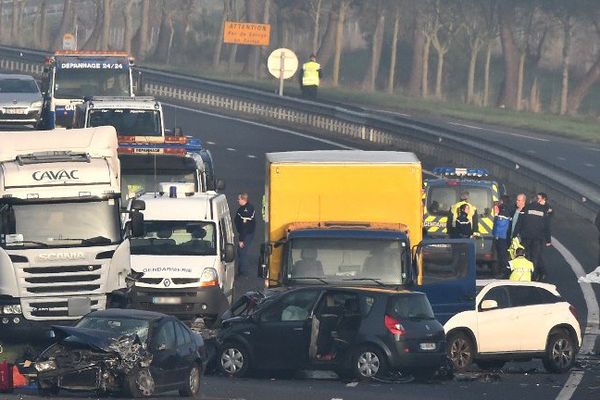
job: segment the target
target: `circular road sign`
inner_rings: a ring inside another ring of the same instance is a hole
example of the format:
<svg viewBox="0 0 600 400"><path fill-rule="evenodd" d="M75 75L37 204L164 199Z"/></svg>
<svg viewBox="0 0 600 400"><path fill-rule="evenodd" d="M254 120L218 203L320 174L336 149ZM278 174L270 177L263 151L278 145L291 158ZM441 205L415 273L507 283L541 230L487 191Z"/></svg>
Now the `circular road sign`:
<svg viewBox="0 0 600 400"><path fill-rule="evenodd" d="M280 48L273 51L269 56L267 62L268 71L276 78L281 79L289 79L294 75L298 68L298 59L294 52L285 48Z"/></svg>

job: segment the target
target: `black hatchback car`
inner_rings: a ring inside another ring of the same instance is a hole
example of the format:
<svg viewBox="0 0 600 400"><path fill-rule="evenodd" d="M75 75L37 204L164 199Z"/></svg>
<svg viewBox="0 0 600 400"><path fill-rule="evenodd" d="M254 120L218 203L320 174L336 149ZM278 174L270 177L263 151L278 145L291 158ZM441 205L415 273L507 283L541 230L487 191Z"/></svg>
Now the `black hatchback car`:
<svg viewBox="0 0 600 400"><path fill-rule="evenodd" d="M57 341L41 353L35 364L38 375L38 389L42 395L57 394L60 389L90 391L100 394L120 393L133 397L146 397L163 391L178 390L181 396L196 397L200 395L200 381L207 359L206 350L202 338L174 317L154 312L135 310L111 309L89 313L73 327L61 326L52 327Z"/></svg>
<svg viewBox="0 0 600 400"><path fill-rule="evenodd" d="M231 376L244 376L248 371L257 369L278 370L316 369L335 370L339 375L360 378L384 377L390 372L401 372L424 376L432 376L446 361L445 337L442 325L436 321L427 297L423 293L373 288L347 288L328 286L312 286L268 293L266 297L256 295L244 296L242 301L235 304L222 323L218 338L217 367L224 373Z"/></svg>

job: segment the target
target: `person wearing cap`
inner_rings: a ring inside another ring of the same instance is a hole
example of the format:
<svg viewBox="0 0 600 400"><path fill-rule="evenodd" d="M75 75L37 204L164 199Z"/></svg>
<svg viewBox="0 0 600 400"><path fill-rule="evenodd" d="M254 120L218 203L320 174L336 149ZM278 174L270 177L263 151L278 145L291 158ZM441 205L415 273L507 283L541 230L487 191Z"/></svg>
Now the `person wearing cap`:
<svg viewBox="0 0 600 400"><path fill-rule="evenodd" d="M238 202L239 206L234 219L236 229L238 233L238 275L242 275L243 273L248 271L249 265L249 257L250 247L253 241L256 223L254 206L249 201L249 197L247 193L243 192L238 194Z"/></svg>
<svg viewBox="0 0 600 400"><path fill-rule="evenodd" d="M317 63L315 54L311 54L309 61L302 65L301 73L299 75L301 91L302 91L302 97L314 100L317 98L317 94L318 88L320 84L321 72L321 68L319 63Z"/></svg>
<svg viewBox="0 0 600 400"><path fill-rule="evenodd" d="M516 257L508 262L508 267L511 272L509 279L512 281L531 281L534 270L534 264L529 260L525 256L525 250L522 246L517 248L515 252Z"/></svg>
<svg viewBox="0 0 600 400"><path fill-rule="evenodd" d="M477 209L474 205L470 204L468 200L470 195L468 191L463 191L460 195L460 201L452 205L448 213L447 223L446 224L447 232L450 237L457 237L455 232L460 209L464 204L468 205L468 210L467 217L471 225L472 232L475 234L478 234L479 230Z"/></svg>

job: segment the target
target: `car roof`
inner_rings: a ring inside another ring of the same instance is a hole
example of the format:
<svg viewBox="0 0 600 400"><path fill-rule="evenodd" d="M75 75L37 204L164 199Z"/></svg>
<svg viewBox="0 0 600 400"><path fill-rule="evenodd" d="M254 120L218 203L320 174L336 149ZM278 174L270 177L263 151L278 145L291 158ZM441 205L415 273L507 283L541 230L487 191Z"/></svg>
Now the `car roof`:
<svg viewBox="0 0 600 400"><path fill-rule="evenodd" d="M137 310L131 309L108 309L104 310L96 311L86 315L89 316L99 317L114 318L124 318L148 320L150 321L157 320L165 318L169 318L169 316L165 314L160 313L151 311Z"/></svg>
<svg viewBox="0 0 600 400"><path fill-rule="evenodd" d="M403 289L386 288L382 287L358 286L349 286L327 285L313 285L311 286L305 286L298 288L291 289L293 290L318 289L326 290L347 291L355 292L376 293L384 295L403 295L424 294L421 292Z"/></svg>

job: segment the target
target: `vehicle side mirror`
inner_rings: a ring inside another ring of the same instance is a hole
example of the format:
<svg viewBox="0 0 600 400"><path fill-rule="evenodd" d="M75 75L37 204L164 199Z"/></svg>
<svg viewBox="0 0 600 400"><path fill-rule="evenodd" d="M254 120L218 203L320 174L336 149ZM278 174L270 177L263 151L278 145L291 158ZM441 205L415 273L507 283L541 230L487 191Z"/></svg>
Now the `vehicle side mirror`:
<svg viewBox="0 0 600 400"><path fill-rule="evenodd" d="M235 247L232 243L228 243L226 244L225 244L223 256L223 260L227 263L233 262L235 259Z"/></svg>
<svg viewBox="0 0 600 400"><path fill-rule="evenodd" d="M130 221L131 237L143 237L145 233L144 224L144 218L143 213L138 211L134 211L130 216Z"/></svg>
<svg viewBox="0 0 600 400"><path fill-rule="evenodd" d="M133 201L132 199L131 209L135 211L141 211L145 210L145 203L143 200L135 199Z"/></svg>
<svg viewBox="0 0 600 400"><path fill-rule="evenodd" d="M216 179L215 187L217 191L221 191L225 189L225 181L221 179Z"/></svg>
<svg viewBox="0 0 600 400"><path fill-rule="evenodd" d="M498 304L496 300L483 300L480 306L481 311L486 311L496 309L498 308Z"/></svg>
<svg viewBox="0 0 600 400"><path fill-rule="evenodd" d="M271 255L272 251L272 247L269 243L265 243L261 245L260 252L258 270L258 274L257 274L259 278L268 279L269 272L268 265L269 256Z"/></svg>

